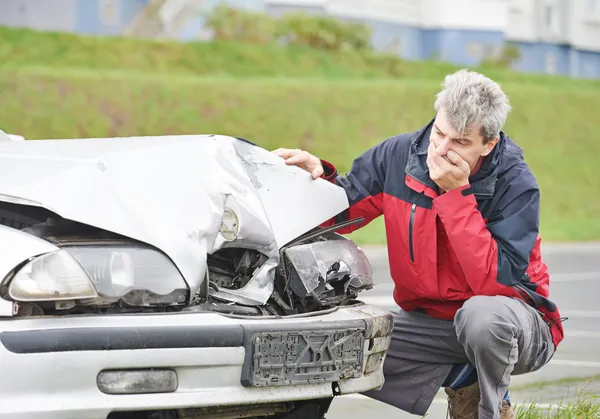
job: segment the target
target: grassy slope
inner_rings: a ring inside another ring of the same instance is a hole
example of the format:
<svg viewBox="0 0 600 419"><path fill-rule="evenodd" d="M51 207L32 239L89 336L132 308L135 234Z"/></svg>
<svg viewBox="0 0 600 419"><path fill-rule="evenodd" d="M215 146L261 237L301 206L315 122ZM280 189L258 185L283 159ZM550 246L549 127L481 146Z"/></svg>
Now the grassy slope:
<svg viewBox="0 0 600 419"><path fill-rule="evenodd" d="M87 37L64 33L38 32L30 30L0 27L0 68L17 69L36 67L59 69L80 69L176 75L226 75L238 77L271 77L276 76L344 79L349 78L412 78L440 80L458 67L446 63L420 62L404 62L393 56L321 51L298 46L282 47L275 45L258 45L229 42L194 43L160 42L127 38L103 37ZM559 85L571 89L600 89L600 81L571 80L565 77L550 77L542 75L526 75L493 68L485 68L485 73L499 82L517 82L524 85L553 86Z"/></svg>
<svg viewBox="0 0 600 419"><path fill-rule="evenodd" d="M452 66L402 62L394 64L405 77L394 78L387 67L362 58L304 50L254 46L250 48L232 44L198 44L187 46L125 40L85 38L0 29L0 123L5 131L22 134L29 138L59 138L197 133L222 133L246 137L269 149L284 146L305 148L337 164L342 171L348 170L353 158L366 148L396 133L419 128L432 117L432 102L443 76ZM600 156L600 148L593 133L600 107L600 83L537 76L533 77L492 71L511 97L514 109L506 130L522 146L542 188L542 232L546 240L600 239L600 201L593 193L600 190L600 178L596 171ZM381 242L385 240L381 221L377 221L352 236L361 242Z"/></svg>

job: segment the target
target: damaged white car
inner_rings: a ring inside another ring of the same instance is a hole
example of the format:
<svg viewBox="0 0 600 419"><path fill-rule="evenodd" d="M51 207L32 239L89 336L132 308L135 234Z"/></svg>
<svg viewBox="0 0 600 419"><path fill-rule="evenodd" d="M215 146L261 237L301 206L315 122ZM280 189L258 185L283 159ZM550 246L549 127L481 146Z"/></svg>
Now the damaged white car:
<svg viewBox="0 0 600 419"><path fill-rule="evenodd" d="M247 141L227 136L200 135L133 138L18 141L0 137L0 407L0 418L88 419L125 418L220 418L257 417L322 419L334 396L380 388L383 383L382 365L390 342L393 318L387 313L360 302L358 293L373 286L371 267L363 251L350 240L321 225L349 206L343 189L286 164L279 157Z"/></svg>

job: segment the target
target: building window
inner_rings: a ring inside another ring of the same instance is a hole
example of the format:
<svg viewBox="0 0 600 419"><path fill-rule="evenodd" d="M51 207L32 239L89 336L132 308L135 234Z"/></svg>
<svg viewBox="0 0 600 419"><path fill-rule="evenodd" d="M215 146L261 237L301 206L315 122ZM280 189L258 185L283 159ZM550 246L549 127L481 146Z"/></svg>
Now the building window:
<svg viewBox="0 0 600 419"><path fill-rule="evenodd" d="M586 22L598 24L600 23L600 0L586 0L585 3L586 4L584 12L584 18Z"/></svg>
<svg viewBox="0 0 600 419"><path fill-rule="evenodd" d="M545 65L546 73L554 75L557 71L557 61L556 57L552 52L551 54L550 52L546 54L545 59Z"/></svg>
<svg viewBox="0 0 600 419"><path fill-rule="evenodd" d="M560 26L559 15L556 2L552 1L546 1L544 5L543 12L544 26L546 30L549 35L556 36L560 34Z"/></svg>
<svg viewBox="0 0 600 419"><path fill-rule="evenodd" d="M99 0L100 14L100 19L103 24L108 25L118 25L120 20L119 18L118 1L116 0Z"/></svg>

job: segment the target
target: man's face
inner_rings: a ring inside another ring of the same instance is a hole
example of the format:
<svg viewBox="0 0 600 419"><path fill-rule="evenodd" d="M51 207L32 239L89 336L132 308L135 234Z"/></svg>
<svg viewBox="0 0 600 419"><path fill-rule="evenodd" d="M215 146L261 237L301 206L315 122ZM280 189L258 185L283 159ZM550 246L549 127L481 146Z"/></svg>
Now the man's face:
<svg viewBox="0 0 600 419"><path fill-rule="evenodd" d="M472 171L480 159L490 154L498 140L497 138L484 144L484 139L480 132L480 127L474 127L462 135L452 128L451 124L447 117L445 110L441 108L436 116L430 137L430 141L435 147L438 154L449 160L446 156L448 151L452 150L468 163Z"/></svg>

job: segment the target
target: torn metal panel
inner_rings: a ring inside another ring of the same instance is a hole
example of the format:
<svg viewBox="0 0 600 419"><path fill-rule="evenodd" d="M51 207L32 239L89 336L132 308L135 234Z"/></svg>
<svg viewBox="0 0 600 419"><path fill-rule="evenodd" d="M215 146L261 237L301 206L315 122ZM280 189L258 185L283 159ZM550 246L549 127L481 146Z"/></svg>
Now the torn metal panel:
<svg viewBox="0 0 600 419"><path fill-rule="evenodd" d="M275 268L279 262L279 248L296 237L306 232L347 208L347 197L342 189L321 179L315 180L304 170L288 165L280 158L266 150L233 137L210 135L174 136L68 140L5 141L0 143L0 201L13 202L43 207L65 218L117 233L149 244L163 251L178 267L194 296L206 279L206 256L228 246L256 249L270 258L241 290L218 290L214 295L227 300L249 304L264 304L272 293Z"/></svg>

